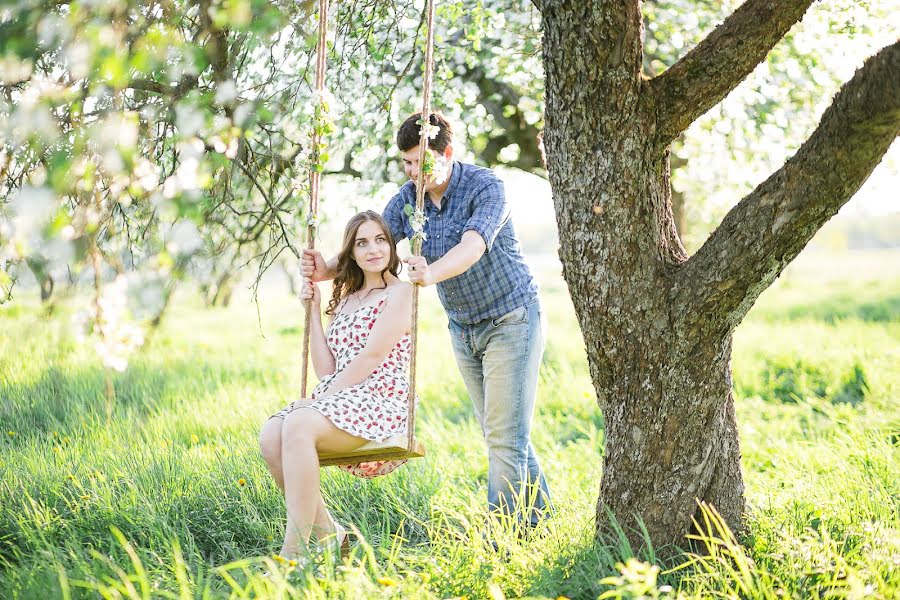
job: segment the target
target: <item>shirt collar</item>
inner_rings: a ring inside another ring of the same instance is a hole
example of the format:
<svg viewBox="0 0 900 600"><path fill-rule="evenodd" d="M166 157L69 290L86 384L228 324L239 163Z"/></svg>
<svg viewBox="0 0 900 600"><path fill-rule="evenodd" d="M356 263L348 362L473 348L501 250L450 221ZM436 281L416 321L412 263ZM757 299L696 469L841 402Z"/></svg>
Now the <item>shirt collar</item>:
<svg viewBox="0 0 900 600"><path fill-rule="evenodd" d="M454 160L452 163L452 167L450 183L444 194L444 199L450 199L458 186L461 175L461 166L459 162Z"/></svg>

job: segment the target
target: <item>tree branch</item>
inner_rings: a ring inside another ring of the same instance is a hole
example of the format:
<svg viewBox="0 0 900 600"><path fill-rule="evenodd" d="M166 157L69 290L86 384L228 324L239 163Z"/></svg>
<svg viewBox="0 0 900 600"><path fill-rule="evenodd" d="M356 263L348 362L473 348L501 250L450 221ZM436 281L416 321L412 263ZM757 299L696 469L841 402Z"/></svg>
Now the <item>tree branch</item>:
<svg viewBox="0 0 900 600"><path fill-rule="evenodd" d="M687 332L728 333L738 325L758 297L806 245L818 230L850 199L866 180L900 132L900 41L870 58L840 90L815 131L791 159L733 208L699 251L684 264L672 290L674 305Z"/></svg>
<svg viewBox="0 0 900 600"><path fill-rule="evenodd" d="M184 75L178 83L174 85L169 85L153 80L137 78L131 80L128 85L129 89L139 90L154 93L171 98L177 99L183 96L189 91L197 86L198 78L193 75Z"/></svg>
<svg viewBox="0 0 900 600"><path fill-rule="evenodd" d="M753 71L794 24L800 19L814 0L746 0L742 5L700 43L666 71L650 81L650 88L656 100L659 141L666 146L692 123L720 101Z"/></svg>

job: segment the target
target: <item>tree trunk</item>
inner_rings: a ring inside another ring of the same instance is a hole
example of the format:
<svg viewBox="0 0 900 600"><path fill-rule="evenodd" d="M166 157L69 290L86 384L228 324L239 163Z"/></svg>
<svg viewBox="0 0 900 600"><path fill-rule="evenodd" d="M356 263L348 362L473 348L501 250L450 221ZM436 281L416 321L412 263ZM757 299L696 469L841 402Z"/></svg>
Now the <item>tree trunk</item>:
<svg viewBox="0 0 900 600"><path fill-rule="evenodd" d="M741 531L744 494L730 367L733 332L758 297L826 221L858 190L900 131L900 42L873 56L841 90L808 142L779 170L733 208L702 248L689 260L676 231L669 177L669 144L694 120L736 87L807 9L812 0L746 0L722 25L659 77L648 80L641 72L641 22L639 0L571 2L564 0L533 0L542 13L546 100L544 142L559 231L561 263L585 341L590 373L606 423L606 451L597 509L598 535L606 529L611 514L624 528L635 547L643 542L637 523L642 522L654 546L683 545L701 500L717 508L732 531Z"/></svg>
<svg viewBox="0 0 900 600"><path fill-rule="evenodd" d="M717 507L731 527L740 528L743 498L739 445L731 397L730 332L700 340L684 330L670 301L676 270L687 258L677 234L671 206L668 153L656 140L655 121L641 117L652 112L645 83L634 68L641 63L631 54L639 51L640 14L638 10L595 14L572 7L566 12L544 2L544 53L547 81L546 139L550 174L560 235L560 258L586 344L590 372L606 422L606 453L597 510L598 534L606 527L608 511L625 527L633 544L640 545L636 516L642 520L655 546L683 542L700 499ZM593 58L599 48L610 47L605 57ZM605 31L614 38L611 43L600 39Z"/></svg>

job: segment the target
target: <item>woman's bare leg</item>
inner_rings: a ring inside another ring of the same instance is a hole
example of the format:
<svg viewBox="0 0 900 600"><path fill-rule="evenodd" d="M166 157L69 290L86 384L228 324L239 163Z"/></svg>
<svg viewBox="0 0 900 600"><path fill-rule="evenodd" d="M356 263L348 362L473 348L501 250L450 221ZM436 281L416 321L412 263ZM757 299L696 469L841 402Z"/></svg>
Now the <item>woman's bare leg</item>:
<svg viewBox="0 0 900 600"><path fill-rule="evenodd" d="M365 444L366 440L347 433L334 426L329 419L314 410L297 409L285 419L282 429L282 474L287 512L289 520L282 552L283 556L297 556L300 544L307 542L312 532L320 506L325 507L321 496L318 452L350 452ZM328 525L331 530L331 520L329 516Z"/></svg>
<svg viewBox="0 0 900 600"><path fill-rule="evenodd" d="M260 433L260 446L262 455L277 486L282 492L284 491L283 468L281 457L283 418L274 417L269 419L263 426ZM335 525L320 493L320 499L316 511L313 532L317 539L321 539L336 533ZM295 533L296 529L288 515L286 527L287 531ZM302 400L301 404L307 404L310 400ZM296 544L296 540L291 540L292 544Z"/></svg>

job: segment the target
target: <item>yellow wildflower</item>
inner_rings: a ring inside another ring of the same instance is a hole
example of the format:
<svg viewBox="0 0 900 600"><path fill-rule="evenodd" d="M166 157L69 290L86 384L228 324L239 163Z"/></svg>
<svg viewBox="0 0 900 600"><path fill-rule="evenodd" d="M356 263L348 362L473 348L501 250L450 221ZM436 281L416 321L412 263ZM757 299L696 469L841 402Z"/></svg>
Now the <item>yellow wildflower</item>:
<svg viewBox="0 0 900 600"><path fill-rule="evenodd" d="M200 439L198 438L200 437L195 434L192 434L191 437L191 442L195 444L199 443Z"/></svg>
<svg viewBox="0 0 900 600"><path fill-rule="evenodd" d="M239 486L243 486L246 484L246 480L244 478L240 478L237 482Z"/></svg>
<svg viewBox="0 0 900 600"><path fill-rule="evenodd" d="M298 564L296 560L291 559L288 563L290 565L288 566L294 567Z"/></svg>
<svg viewBox="0 0 900 600"><path fill-rule="evenodd" d="M277 554L272 556L279 564L284 564L286 561L286 559L280 555Z"/></svg>
<svg viewBox="0 0 900 600"><path fill-rule="evenodd" d="M86 500L90 499L90 496L88 495L81 495L79 499Z"/></svg>
<svg viewBox="0 0 900 600"><path fill-rule="evenodd" d="M14 437L16 436L16 432L14 431L9 431L7 432L9 437Z"/></svg>
<svg viewBox="0 0 900 600"><path fill-rule="evenodd" d="M387 577L379 577L376 581L380 584L387 587L397 586L399 584L391 578Z"/></svg>

